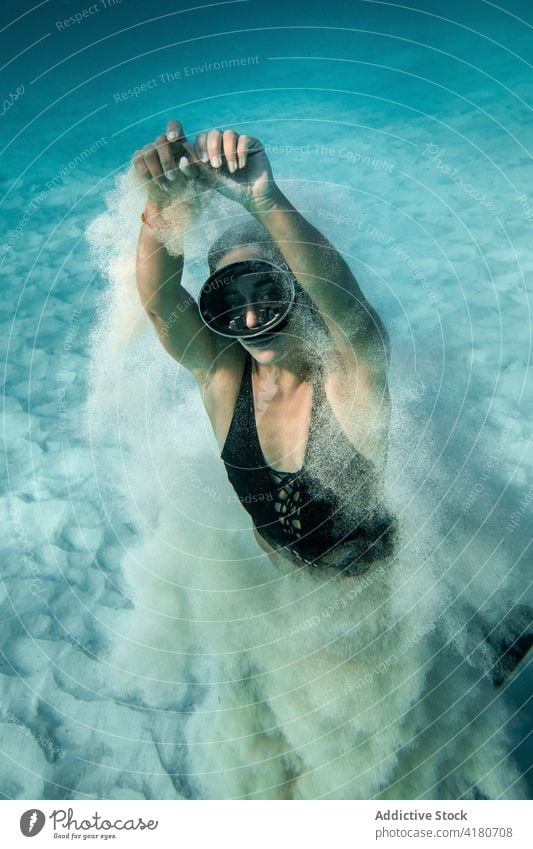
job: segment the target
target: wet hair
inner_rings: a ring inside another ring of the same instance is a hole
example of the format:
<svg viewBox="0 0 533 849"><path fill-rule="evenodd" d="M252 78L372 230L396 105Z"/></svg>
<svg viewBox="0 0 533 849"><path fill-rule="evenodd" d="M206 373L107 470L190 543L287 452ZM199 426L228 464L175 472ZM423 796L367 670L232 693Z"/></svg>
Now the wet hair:
<svg viewBox="0 0 533 849"><path fill-rule="evenodd" d="M254 219L234 226L225 231L211 246L207 257L210 273L213 273L224 255L235 248L250 244L256 244L260 245L258 259L263 258L275 264L283 263L284 259L279 249L266 229Z"/></svg>

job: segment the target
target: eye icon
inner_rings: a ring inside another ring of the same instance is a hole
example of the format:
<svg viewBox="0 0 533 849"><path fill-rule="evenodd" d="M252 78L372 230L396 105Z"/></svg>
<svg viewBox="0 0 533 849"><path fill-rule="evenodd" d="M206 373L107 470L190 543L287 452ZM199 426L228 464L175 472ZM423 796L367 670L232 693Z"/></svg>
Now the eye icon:
<svg viewBox="0 0 533 849"><path fill-rule="evenodd" d="M32 837L40 833L45 823L45 816L43 812L38 809L29 809L23 813L20 819L20 828L23 835L28 837Z"/></svg>

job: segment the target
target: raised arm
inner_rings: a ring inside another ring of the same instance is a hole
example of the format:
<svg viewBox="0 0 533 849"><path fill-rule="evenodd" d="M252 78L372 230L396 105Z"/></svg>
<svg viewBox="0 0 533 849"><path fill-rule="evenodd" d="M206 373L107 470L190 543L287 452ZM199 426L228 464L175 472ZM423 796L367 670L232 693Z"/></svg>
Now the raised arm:
<svg viewBox="0 0 533 849"><path fill-rule="evenodd" d="M378 315L367 301L347 263L324 235L305 219L276 186L269 198L251 209L252 214L268 231L280 250L296 278L315 304L325 321L336 345L349 356L358 355L367 352L374 356L379 355L380 348L385 355L388 350L388 336Z"/></svg>
<svg viewBox="0 0 533 849"><path fill-rule="evenodd" d="M353 361L365 354L368 361L383 371L388 357L388 335L379 317L366 299L348 265L327 239L297 211L281 191L275 182L269 161L263 146L256 138L227 131L212 130L197 136L195 146L200 160L199 175L218 192L242 204L270 233L296 278L319 310L329 328L333 340L341 356Z"/></svg>
<svg viewBox="0 0 533 849"><path fill-rule="evenodd" d="M148 195L138 241L136 271L137 286L142 304L154 326L161 342L170 355L191 372L200 383L204 383L211 368L217 357L218 342L215 336L201 321L195 300L181 284L184 257L169 254L158 234L158 220L164 208L186 185L186 174L178 167L182 157L192 156L190 148L186 148L181 127L177 122L168 122L167 135L159 136L154 143L146 146L134 154L133 164L137 175L146 189ZM167 141L173 130L179 139L173 143ZM182 166L187 173L190 163L182 162ZM187 215L186 201L183 205L184 220Z"/></svg>

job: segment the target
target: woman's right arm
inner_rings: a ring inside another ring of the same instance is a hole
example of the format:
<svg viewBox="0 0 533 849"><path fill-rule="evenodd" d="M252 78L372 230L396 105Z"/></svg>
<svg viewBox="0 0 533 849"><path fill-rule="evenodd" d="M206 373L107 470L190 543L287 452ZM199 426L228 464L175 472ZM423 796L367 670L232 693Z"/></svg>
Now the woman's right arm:
<svg viewBox="0 0 533 849"><path fill-rule="evenodd" d="M185 146L183 133L178 122L169 122L166 136L159 136L154 143L146 146L134 155L133 164L138 177L142 180L148 196L138 242L136 268L137 285L141 302L156 331L161 342L170 355L191 372L200 383L205 383L208 374L217 358L217 340L212 332L202 322L194 299L181 284L183 268L183 256L174 256L169 253L158 236L157 219L164 205L168 204L171 194L176 194L186 182L186 178L178 166L181 156L192 154L190 146ZM168 141L168 135L173 131L180 136L172 143Z"/></svg>
<svg viewBox="0 0 533 849"><path fill-rule="evenodd" d="M142 224L137 247L136 276L140 300L157 333L162 344L170 355L186 368L199 380L203 382L216 357L215 343L212 332L201 321L195 300L181 284L184 257L170 255L153 228L159 212L158 206L149 200L144 211L145 223Z"/></svg>

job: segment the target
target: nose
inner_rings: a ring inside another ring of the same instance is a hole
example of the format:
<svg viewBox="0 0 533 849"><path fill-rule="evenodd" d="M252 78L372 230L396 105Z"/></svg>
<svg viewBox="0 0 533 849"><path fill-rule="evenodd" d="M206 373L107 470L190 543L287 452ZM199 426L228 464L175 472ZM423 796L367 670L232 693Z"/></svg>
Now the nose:
<svg viewBox="0 0 533 849"><path fill-rule="evenodd" d="M253 305L248 305L246 308L245 322L248 329L251 329L257 326L258 321L257 312Z"/></svg>

